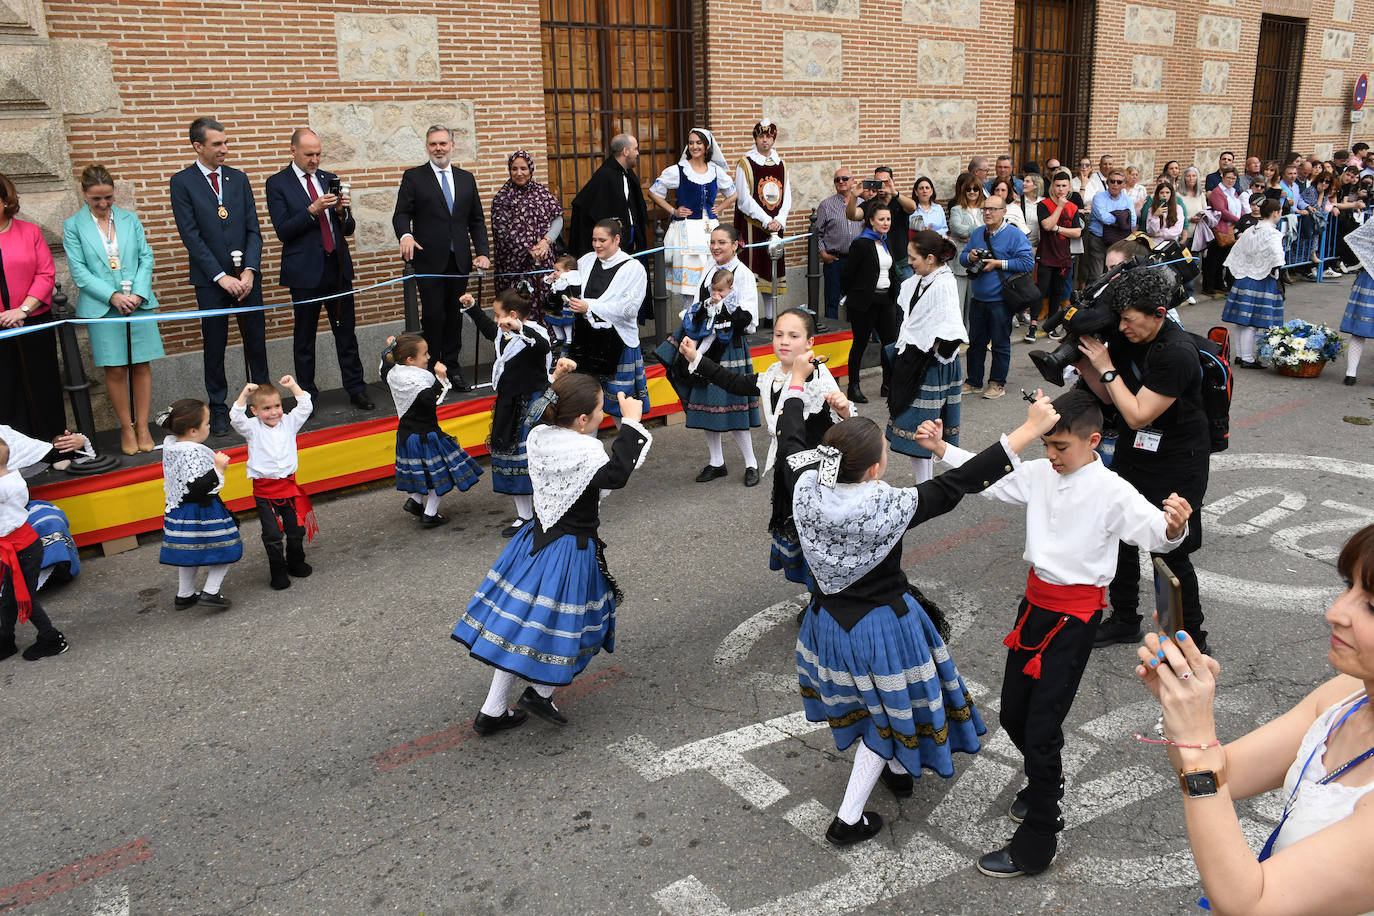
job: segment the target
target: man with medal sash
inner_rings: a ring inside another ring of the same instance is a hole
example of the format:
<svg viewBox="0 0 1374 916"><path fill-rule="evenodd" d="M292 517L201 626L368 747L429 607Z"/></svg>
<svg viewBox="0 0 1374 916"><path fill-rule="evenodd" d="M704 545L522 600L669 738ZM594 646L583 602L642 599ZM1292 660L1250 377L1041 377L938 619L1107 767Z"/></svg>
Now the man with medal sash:
<svg viewBox="0 0 1374 916"><path fill-rule="evenodd" d="M224 165L228 149L225 127L213 118L201 117L190 123L189 136L198 160L171 177L170 186L172 208L178 232L188 254L190 279L201 311L262 305L261 280L262 238L253 194L245 173ZM228 316L201 318L205 382L213 435L222 436L230 432L224 357L228 336ZM269 382L263 311L242 312L236 316L244 348L249 382Z"/></svg>
<svg viewBox="0 0 1374 916"><path fill-rule="evenodd" d="M762 304L761 328L771 328L775 312L775 293L779 296L786 293L786 268L782 258L773 259L767 243L773 235L782 236L792 201L791 188L785 165L773 147L778 131L777 125L765 118L753 127L755 148L742 157L736 168L735 183L738 193L734 221L742 245L741 258L757 278L759 298Z"/></svg>

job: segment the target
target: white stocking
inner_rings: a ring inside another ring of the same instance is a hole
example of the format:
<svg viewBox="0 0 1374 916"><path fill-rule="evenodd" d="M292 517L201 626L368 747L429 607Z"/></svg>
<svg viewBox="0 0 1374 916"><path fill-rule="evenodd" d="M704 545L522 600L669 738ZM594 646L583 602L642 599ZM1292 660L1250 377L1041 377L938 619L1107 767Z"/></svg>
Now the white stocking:
<svg viewBox="0 0 1374 916"><path fill-rule="evenodd" d="M708 458L709 464L713 467L720 467L724 465L723 446L723 440L722 433L716 431L706 430L705 434L708 451Z"/></svg>
<svg viewBox="0 0 1374 916"><path fill-rule="evenodd" d="M1237 357L1247 362L1254 361L1257 330L1252 327L1238 327L1237 342Z"/></svg>
<svg viewBox="0 0 1374 916"><path fill-rule="evenodd" d="M178 584L177 597L184 598L192 596L195 592L195 586L194 586L197 567L178 567Z"/></svg>
<svg viewBox="0 0 1374 916"><path fill-rule="evenodd" d="M481 708L481 713L495 718L506 714L508 707L507 702L510 690L516 679L515 675L500 669L495 669L493 675L491 685L486 699Z"/></svg>
<svg viewBox="0 0 1374 916"><path fill-rule="evenodd" d="M533 499L532 495L515 495L513 498L516 507L517 515L520 519L529 520L533 518Z"/></svg>
<svg viewBox="0 0 1374 916"><path fill-rule="evenodd" d="M435 516L438 512L441 496L436 492L430 489L425 498L423 511L425 516Z"/></svg>
<svg viewBox="0 0 1374 916"><path fill-rule="evenodd" d="M933 458L925 458L913 456L911 458L916 485L933 479Z"/></svg>
<svg viewBox="0 0 1374 916"><path fill-rule="evenodd" d="M908 772L902 764L895 757L886 763L889 770L899 775L905 774Z"/></svg>
<svg viewBox="0 0 1374 916"><path fill-rule="evenodd" d="M420 505L423 503L423 499L421 495L413 492L409 494L409 499L418 505Z"/></svg>
<svg viewBox="0 0 1374 916"><path fill-rule="evenodd" d="M1358 336L1351 335L1347 342L1347 357L1345 375L1352 378L1357 377L1359 363L1362 355L1366 338Z"/></svg>
<svg viewBox="0 0 1374 916"><path fill-rule="evenodd" d="M226 563L207 567L208 573L203 590L204 594L217 595L223 582L231 564Z"/></svg>
<svg viewBox="0 0 1374 916"><path fill-rule="evenodd" d="M732 430L732 437L743 456L746 468L757 468L758 464L754 451L752 439L749 430Z"/></svg>
<svg viewBox="0 0 1374 916"><path fill-rule="evenodd" d="M531 684L536 693L542 698L547 700L551 698L555 690L554 686L539 684Z"/></svg>
<svg viewBox="0 0 1374 916"><path fill-rule="evenodd" d="M863 807L870 795L886 763L884 759L872 751L860 739L846 792L838 812L839 819L850 826L859 821L863 813Z"/></svg>

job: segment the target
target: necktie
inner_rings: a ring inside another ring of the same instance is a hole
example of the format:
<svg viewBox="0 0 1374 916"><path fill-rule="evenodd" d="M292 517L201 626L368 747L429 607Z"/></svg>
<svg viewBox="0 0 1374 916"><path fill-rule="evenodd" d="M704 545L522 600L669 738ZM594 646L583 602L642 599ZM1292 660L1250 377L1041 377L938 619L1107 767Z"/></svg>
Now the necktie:
<svg viewBox="0 0 1374 916"><path fill-rule="evenodd" d="M450 184L447 170L441 170L439 175L441 186L449 211L452 212L454 204L454 195Z"/></svg>
<svg viewBox="0 0 1374 916"><path fill-rule="evenodd" d="M321 211L316 218L319 224L324 251L328 254L335 252L335 245L333 235L329 223L327 211ZM309 197L312 202L317 200L319 196L315 187L315 181L313 175L306 175L305 182Z"/></svg>
<svg viewBox="0 0 1374 916"><path fill-rule="evenodd" d="M218 198L220 192L219 177L217 171L213 171L207 174L212 187Z"/></svg>

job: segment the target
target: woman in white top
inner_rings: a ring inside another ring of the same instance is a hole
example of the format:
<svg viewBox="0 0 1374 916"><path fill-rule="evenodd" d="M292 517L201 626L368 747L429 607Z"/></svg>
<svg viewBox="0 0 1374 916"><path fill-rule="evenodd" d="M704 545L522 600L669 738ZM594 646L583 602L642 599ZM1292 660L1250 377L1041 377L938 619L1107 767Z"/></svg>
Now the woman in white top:
<svg viewBox="0 0 1374 916"><path fill-rule="evenodd" d="M734 180L711 132L703 128L695 128L690 131L687 144L678 163L665 169L649 188L649 197L660 207L672 215L672 221L664 240L670 290L683 295L685 307L695 301L703 271L712 261L709 250L709 234L718 224L715 201L723 193L722 208L736 200ZM675 191L676 206L671 206L666 198L669 191Z"/></svg>
<svg viewBox="0 0 1374 916"><path fill-rule="evenodd" d="M1179 200L1186 211L1188 222L1186 231L1188 240L1199 221L1203 220L1207 202L1200 172L1195 166L1190 166L1183 171L1177 190Z"/></svg>
<svg viewBox="0 0 1374 916"><path fill-rule="evenodd" d="M1137 218L1139 217L1147 196L1147 191L1145 187L1140 181L1140 172L1137 166L1128 166L1124 171L1125 184L1122 190L1132 202Z"/></svg>
<svg viewBox="0 0 1374 916"><path fill-rule="evenodd" d="M1328 659L1338 673L1277 719L1228 744L1219 743L1212 710L1220 665L1198 651L1191 639L1161 641L1155 634L1147 634L1136 672L1161 703L1170 764L1182 787L1184 817L1195 862L1214 913L1252 916L1374 913L1374 870L1368 866L1374 824L1374 711L1367 700L1374 683L1374 525L1352 536L1341 551L1336 567L1347 586L1324 616L1331 629ZM1286 812L1258 859L1248 846L1233 801L1280 789Z"/></svg>

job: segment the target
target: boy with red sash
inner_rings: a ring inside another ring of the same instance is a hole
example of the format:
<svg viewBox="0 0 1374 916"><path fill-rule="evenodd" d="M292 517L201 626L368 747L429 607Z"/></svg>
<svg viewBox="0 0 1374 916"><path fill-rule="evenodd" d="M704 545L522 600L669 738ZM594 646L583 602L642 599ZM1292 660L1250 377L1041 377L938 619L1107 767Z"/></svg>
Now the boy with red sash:
<svg viewBox="0 0 1374 916"><path fill-rule="evenodd" d="M246 385L230 411L230 424L247 442L246 473L251 482L262 529L262 539L268 555L272 588L280 590L291 586L291 577L307 577L313 569L305 560L304 543L320 531L310 501L295 479L298 462L296 436L313 411L312 397L297 384L292 376L286 374L278 382L298 400L295 408L289 413L284 412L279 390L269 383ZM253 417L247 415L246 408L251 401Z"/></svg>
<svg viewBox="0 0 1374 916"><path fill-rule="evenodd" d="M8 469L9 447L0 439L0 661L16 654L15 626L30 620L39 632L37 641L23 652L23 657L30 661L67 652L68 644L62 633L55 629L41 605L31 593L30 584L37 582L42 560L43 546L36 532L28 523L28 488L19 471Z"/></svg>
<svg viewBox="0 0 1374 916"><path fill-rule="evenodd" d="M1048 458L1019 463L1013 472L983 491L984 497L1027 507L1027 533L1024 559L1032 564L1015 626L1004 642L1009 649L1001 694L1000 723L1023 756L1027 783L1010 807L1009 817L1019 825L1008 846L979 858L978 870L989 877L1006 878L1038 874L1051 864L1064 823L1059 805L1064 789L1062 771L1063 723L1075 697L1106 602L1106 587L1115 575L1118 540L1152 552L1168 552L1182 542L1192 510L1186 500L1172 493L1159 508L1151 505L1132 485L1103 466L1094 449L1101 440L1102 414L1094 395L1073 389L1053 402L1061 422L1042 438ZM925 421L917 432L917 441L950 466L959 467L972 454L942 441L939 421Z"/></svg>

